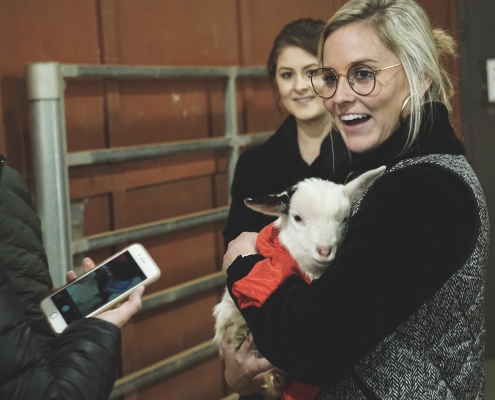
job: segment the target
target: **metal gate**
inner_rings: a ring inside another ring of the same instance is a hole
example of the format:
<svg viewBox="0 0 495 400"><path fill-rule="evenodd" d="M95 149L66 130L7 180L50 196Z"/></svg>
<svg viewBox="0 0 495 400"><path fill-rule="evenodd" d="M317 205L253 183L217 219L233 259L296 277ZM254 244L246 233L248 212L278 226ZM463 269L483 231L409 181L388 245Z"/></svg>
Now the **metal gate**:
<svg viewBox="0 0 495 400"><path fill-rule="evenodd" d="M28 64L27 69L27 80L30 109L37 208L43 227L43 238L54 283L58 286L64 285L66 272L73 268L74 255L122 243L141 239L225 219L228 213L228 207L222 207L91 236L73 239L71 235L71 215L68 171L69 167L159 157L176 154L217 149L229 149L228 180L230 188L240 147L263 142L271 134L266 132L244 135L238 135L236 95L236 78L241 77L266 77L265 67L193 67L76 65L51 62ZM225 137L219 138L173 142L140 146L132 146L68 153L67 148L64 100L65 80L69 78L112 78L117 79L136 78L222 78L224 83L224 101ZM166 359L118 380L112 393L112 398L122 395L175 372L214 354L217 350L211 341L207 341L172 357ZM222 273L219 272L143 297L143 312L225 284Z"/></svg>

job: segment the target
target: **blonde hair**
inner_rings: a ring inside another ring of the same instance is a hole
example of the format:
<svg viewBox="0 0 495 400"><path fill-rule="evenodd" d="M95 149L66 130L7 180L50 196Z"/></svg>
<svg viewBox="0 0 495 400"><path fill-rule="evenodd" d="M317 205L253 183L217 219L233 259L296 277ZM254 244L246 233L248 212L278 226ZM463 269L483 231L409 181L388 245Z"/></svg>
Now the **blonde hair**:
<svg viewBox="0 0 495 400"><path fill-rule="evenodd" d="M441 29L433 29L423 8L413 0L350 0L338 10L325 26L319 43L318 56L319 62L322 66L324 44L329 35L340 28L353 23L362 23L372 29L386 47L398 57L403 67L408 80L411 96L409 100L411 110L408 137L403 152L410 147L418 135L421 123L424 117L421 105L423 101L417 94L423 92L425 83L431 83L424 96L424 102L430 102L434 101L443 103L451 113L452 109L450 101L454 93L453 84L449 74L441 62L443 55L456 57L455 44L453 38Z"/></svg>

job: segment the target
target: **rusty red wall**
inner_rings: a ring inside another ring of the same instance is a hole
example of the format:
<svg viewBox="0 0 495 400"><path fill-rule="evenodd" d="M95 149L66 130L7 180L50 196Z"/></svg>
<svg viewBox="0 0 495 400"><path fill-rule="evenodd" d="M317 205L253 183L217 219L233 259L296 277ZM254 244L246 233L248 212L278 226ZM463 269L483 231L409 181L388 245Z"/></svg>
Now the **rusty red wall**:
<svg viewBox="0 0 495 400"><path fill-rule="evenodd" d="M53 0L41 2L37 0L1 0L0 5L0 66L2 123L0 127L0 148L11 166L17 169L32 183L32 169L25 75L25 65L32 62L57 61L64 63L95 64L198 66L265 65L273 39L284 24L298 18L309 17L327 20L344 0L166 0ZM66 111L69 151L76 151L116 146L143 144L223 136L224 126L222 81L216 79L140 80L73 80L68 80L66 95ZM223 151L211 151L206 153L175 156L161 159L72 168L70 172L72 200L86 198L84 234L88 235L226 205L229 201L226 175L227 159ZM127 374L211 338L213 326L211 309L218 300L218 291L212 291L139 316L125 328L122 373ZM162 268L162 277L147 290L147 294L217 271L222 257L221 222L142 241ZM218 399L226 394L221 363L215 356L184 373L148 386L125 397L129 399ZM245 79L240 82L238 93L238 115L240 132L275 130L283 117L277 110L270 84L264 79ZM456 34L455 0L422 1L436 25ZM90 253L97 262L108 256L115 248ZM457 76L457 65L453 64L450 71ZM459 134L460 118L454 117ZM455 111L461 107L456 99Z"/></svg>

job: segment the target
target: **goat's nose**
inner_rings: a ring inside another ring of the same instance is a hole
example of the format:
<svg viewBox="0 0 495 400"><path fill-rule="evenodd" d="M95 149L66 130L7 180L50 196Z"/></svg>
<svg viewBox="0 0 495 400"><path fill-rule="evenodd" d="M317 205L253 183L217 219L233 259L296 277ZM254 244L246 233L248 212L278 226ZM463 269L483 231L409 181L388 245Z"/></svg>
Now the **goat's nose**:
<svg viewBox="0 0 495 400"><path fill-rule="evenodd" d="M321 256L328 257L330 254L332 249L331 247L321 246L317 246L318 255L319 253Z"/></svg>

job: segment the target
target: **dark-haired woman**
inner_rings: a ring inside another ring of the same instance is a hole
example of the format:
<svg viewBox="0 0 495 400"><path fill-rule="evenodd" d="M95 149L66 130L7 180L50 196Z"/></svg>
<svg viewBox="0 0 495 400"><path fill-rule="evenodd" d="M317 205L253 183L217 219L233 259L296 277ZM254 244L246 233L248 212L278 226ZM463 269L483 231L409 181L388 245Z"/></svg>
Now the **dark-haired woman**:
<svg viewBox="0 0 495 400"><path fill-rule="evenodd" d="M330 138L331 120L320 99L313 91L309 76L312 70L317 68L317 50L319 38L324 26L324 21L308 19L300 19L285 26L275 40L269 58L267 67L269 76L279 99L289 115L273 135L262 145L250 149L241 154L238 161L231 190L232 203L224 234L225 246L244 231L258 232L275 219L249 210L243 203L245 198L280 192L301 180L310 177L328 178L332 171L347 159L348 154L340 135L336 134Z"/></svg>
<svg viewBox="0 0 495 400"><path fill-rule="evenodd" d="M334 170L348 159L348 152L340 136L335 132L330 137L331 127L331 119L324 107L322 101L314 92L311 86L310 73L317 68L317 58L318 42L325 23L321 20L307 19L297 20L285 26L274 41L267 65L268 74L278 99L289 115L278 129L264 144L250 149L241 154L237 163L231 191L231 206L226 226L223 234L226 248L229 242L245 231L258 232L275 219L248 209L244 204L244 198L281 192L301 180L311 177L328 178ZM251 352L253 345L249 338L237 352L224 340L223 352L226 364L225 376L228 384L240 394L260 392L264 383L264 373L273 366L265 360L255 358ZM253 399L262 398L254 394Z"/></svg>

